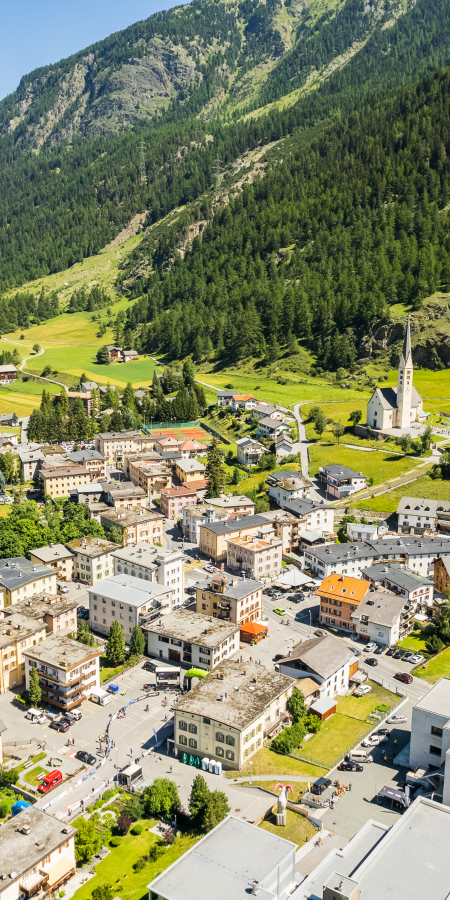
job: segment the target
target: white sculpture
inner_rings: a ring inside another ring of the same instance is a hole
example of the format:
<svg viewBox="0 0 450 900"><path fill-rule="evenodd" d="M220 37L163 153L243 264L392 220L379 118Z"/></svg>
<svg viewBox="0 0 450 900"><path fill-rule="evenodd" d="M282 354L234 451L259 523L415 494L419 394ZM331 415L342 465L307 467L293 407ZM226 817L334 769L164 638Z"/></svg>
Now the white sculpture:
<svg viewBox="0 0 450 900"><path fill-rule="evenodd" d="M289 790L294 797L293 787L290 785L283 786L283 783L277 783L274 788L275 792L278 788L282 788L278 798L276 818L276 824L282 826L286 826L287 818L287 813L286 813L288 798L288 792Z"/></svg>

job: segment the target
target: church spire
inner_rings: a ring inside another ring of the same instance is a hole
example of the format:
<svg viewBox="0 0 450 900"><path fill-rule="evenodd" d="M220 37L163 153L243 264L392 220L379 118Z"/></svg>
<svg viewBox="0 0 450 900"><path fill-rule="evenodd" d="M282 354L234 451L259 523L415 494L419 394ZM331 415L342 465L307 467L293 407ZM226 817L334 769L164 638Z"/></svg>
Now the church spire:
<svg viewBox="0 0 450 900"><path fill-rule="evenodd" d="M410 316L408 315L407 325L404 342L402 356L400 364L406 366L410 358L412 362L411 334L410 329Z"/></svg>

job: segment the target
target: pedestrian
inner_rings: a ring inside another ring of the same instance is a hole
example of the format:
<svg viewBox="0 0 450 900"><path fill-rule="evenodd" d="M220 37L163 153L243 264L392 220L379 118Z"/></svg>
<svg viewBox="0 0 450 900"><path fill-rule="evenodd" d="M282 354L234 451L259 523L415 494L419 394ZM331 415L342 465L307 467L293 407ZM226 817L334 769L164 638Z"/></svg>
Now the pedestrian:
<svg viewBox="0 0 450 900"><path fill-rule="evenodd" d="M170 767L170 774L171 774L173 769L172 764Z"/></svg>
<svg viewBox="0 0 450 900"><path fill-rule="evenodd" d="M352 789L352 785L353 784L349 783L349 787L348 788L350 792Z"/></svg>
<svg viewBox="0 0 450 900"><path fill-rule="evenodd" d="M133 752L131 748L130 750L130 756L132 757L133 756Z"/></svg>

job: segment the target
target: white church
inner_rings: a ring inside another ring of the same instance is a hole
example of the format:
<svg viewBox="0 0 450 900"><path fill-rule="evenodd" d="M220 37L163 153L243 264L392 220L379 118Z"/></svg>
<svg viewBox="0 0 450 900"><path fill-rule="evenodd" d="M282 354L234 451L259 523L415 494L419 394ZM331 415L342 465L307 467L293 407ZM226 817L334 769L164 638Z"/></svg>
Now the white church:
<svg viewBox="0 0 450 900"><path fill-rule="evenodd" d="M411 345L410 322L409 316L407 326L402 355L399 362L397 387L376 388L367 405L367 424L373 428L382 431L393 429L408 429L413 423L423 421L425 417L423 410L423 399L413 385L413 366Z"/></svg>

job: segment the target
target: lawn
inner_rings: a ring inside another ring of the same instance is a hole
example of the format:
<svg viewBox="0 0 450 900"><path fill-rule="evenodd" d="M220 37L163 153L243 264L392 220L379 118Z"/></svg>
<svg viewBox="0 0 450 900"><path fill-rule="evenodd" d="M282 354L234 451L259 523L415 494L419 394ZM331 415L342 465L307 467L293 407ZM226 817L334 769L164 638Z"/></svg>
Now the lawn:
<svg viewBox="0 0 450 900"><path fill-rule="evenodd" d="M323 768L303 762L292 757L276 753L266 746L262 748L256 753L252 759L252 766L246 764L241 771L235 771L229 770L225 772L226 777L231 779L239 777L248 777L252 772L252 776L265 775L283 776L292 775L299 775L310 776L313 778L321 777L324 773Z"/></svg>
<svg viewBox="0 0 450 900"><path fill-rule="evenodd" d="M279 783L275 780L270 781L256 780L252 778L252 782L248 781L240 783L243 786L251 786L263 788L274 793L278 797L280 790L274 791L275 785ZM300 800L304 792L307 788L307 782L293 782L292 786L294 789L294 797L290 793L289 797L296 802Z"/></svg>
<svg viewBox="0 0 450 900"><path fill-rule="evenodd" d="M432 684L434 684L442 677L450 678L450 646L440 653L435 656L429 661L418 667L413 670L414 676L421 678Z"/></svg>
<svg viewBox="0 0 450 900"><path fill-rule="evenodd" d="M338 703L338 712L346 716L363 721L381 704L385 705L389 707L393 706L397 699L396 694L376 683L369 680L367 683L372 687L372 692L361 697L356 697L352 695L347 697L340 697ZM309 750L310 740L306 745Z"/></svg>
<svg viewBox="0 0 450 900"><path fill-rule="evenodd" d="M324 723L320 731L303 744L303 747L292 752L309 760L314 764L320 765L329 770L341 756L345 754L368 730L367 722L337 712Z"/></svg>
<svg viewBox="0 0 450 900"><path fill-rule="evenodd" d="M260 828L286 840L291 841L298 845L306 843L316 833L316 829L307 818L287 808L287 819L286 826L276 826L276 814L270 814L259 826Z"/></svg>
<svg viewBox="0 0 450 900"><path fill-rule="evenodd" d="M46 752L42 752L38 754L36 754L33 758L33 763L37 763L41 761L47 757L47 753ZM21 765L17 767L18 771L21 772L24 770L24 766L29 760L25 760ZM27 769L28 775L29 773ZM32 771L34 770L29 770Z"/></svg>
<svg viewBox="0 0 450 900"><path fill-rule="evenodd" d="M262 471L256 470L252 474L240 481L238 485L226 485L226 491L235 494L242 494L254 489L258 490L260 483L265 481L266 477L270 474L268 471ZM298 471L302 464L290 463L284 466L278 466L271 471L277 472L280 471ZM234 471L234 467L232 465L228 470L229 474L232 475Z"/></svg>
<svg viewBox="0 0 450 900"><path fill-rule="evenodd" d="M427 654L426 642L433 628L430 628L427 633L420 631L406 636L403 640L398 643L398 646L406 650L411 650L423 654L424 650Z"/></svg>
<svg viewBox="0 0 450 900"><path fill-rule="evenodd" d="M394 513L397 509L399 502L406 493L411 496L422 498L441 500L450 500L450 481L445 481L440 479L434 480L427 474L419 477L410 485L396 488L389 492L366 500L357 501L351 505L356 508L378 512Z"/></svg>
<svg viewBox="0 0 450 900"><path fill-rule="evenodd" d="M414 385L421 395L425 398L443 398L450 399L450 374L449 370L434 371L423 369L414 369ZM396 369L389 372L389 379L386 383L387 386L393 385L397 385L397 380L398 374Z"/></svg>
<svg viewBox="0 0 450 900"><path fill-rule="evenodd" d="M333 402L323 402L319 401L302 405L300 412L302 417L305 421L306 436L310 441L318 438L313 422L307 422L311 408L318 405L326 417L336 422L340 420L344 426L353 429L353 426L349 419L350 414L354 411L359 409L362 413L362 421L365 421L367 400L369 399L369 395L361 394L358 401L353 400L349 401ZM353 442L355 437L352 430L340 439L343 441ZM374 440L366 444L368 445L379 446L379 442ZM331 424L326 429L325 433L331 435Z"/></svg>
<svg viewBox="0 0 450 900"><path fill-rule="evenodd" d="M328 444L317 444L309 447L310 471L310 476L317 475L320 466L335 464L346 466L358 472L362 472L367 478L372 477L376 485L404 474L417 466L417 461L407 457L393 455L388 452L368 452L348 448L341 445Z"/></svg>
<svg viewBox="0 0 450 900"><path fill-rule="evenodd" d="M95 867L96 875L91 879L74 894L74 900L87 900L91 897L93 889L102 885L107 885L112 887L114 894L125 900L147 900L148 896L147 885L159 874L173 863L199 839L190 835L179 835L172 846L157 861L149 863L145 868L138 872L133 871L133 865L139 857L147 853L150 847L160 839L155 834L144 831L140 836L127 835L121 842L120 846L116 848L111 848L111 853ZM141 822L147 830L156 824L156 820L146 820Z"/></svg>
<svg viewBox="0 0 450 900"><path fill-rule="evenodd" d="M70 374L79 378L83 372L94 380L104 384L109 383L124 387L130 381L134 386L147 385L151 383L154 371L157 366L151 358L143 358L135 362L124 364L98 365L95 360L96 347L78 346L65 346L53 347L46 345L44 354L35 362L31 359L26 368L33 373L40 374L46 365L50 365L53 370Z"/></svg>
<svg viewBox="0 0 450 900"><path fill-rule="evenodd" d="M40 779L38 779L38 776L45 772L48 772L49 770L44 768L41 766L37 766L27 771L24 775L24 782L36 788L40 783Z"/></svg>
<svg viewBox="0 0 450 900"><path fill-rule="evenodd" d="M6 389L0 389L0 414L7 414L16 412L17 416L21 417L30 415L32 411L40 405L40 397L35 396L24 393L13 392Z"/></svg>
<svg viewBox="0 0 450 900"><path fill-rule="evenodd" d="M238 393L252 393L258 399L286 406L291 406L302 400L310 400L319 403L323 400L350 400L355 399L355 408L359 408L358 403L362 404L362 399L367 400L369 396L354 389L342 390L338 386L313 378L307 381L302 378L301 382L294 382L286 385L278 384L276 380L258 376L258 374L239 374L229 369L218 373L199 373L198 378L219 389L223 389L230 384Z"/></svg>

